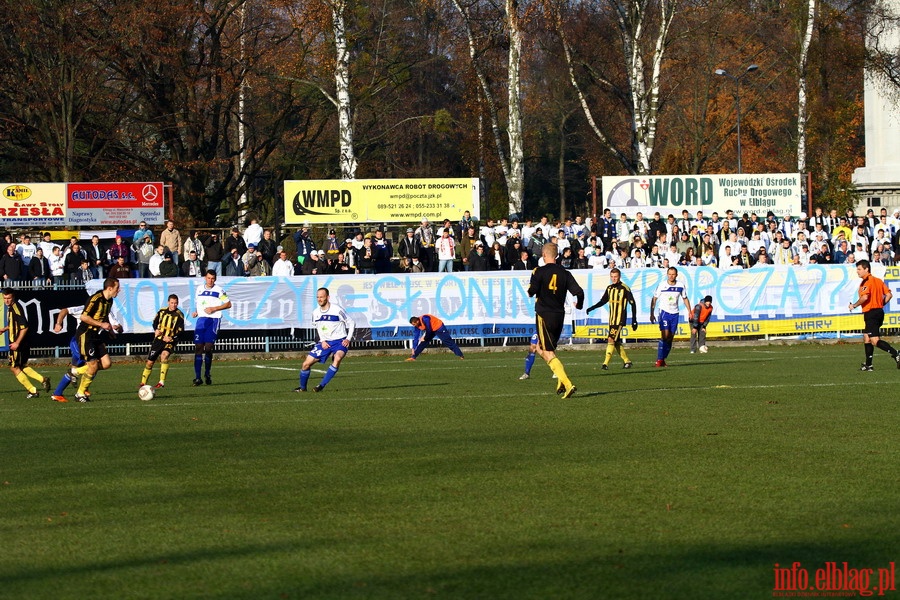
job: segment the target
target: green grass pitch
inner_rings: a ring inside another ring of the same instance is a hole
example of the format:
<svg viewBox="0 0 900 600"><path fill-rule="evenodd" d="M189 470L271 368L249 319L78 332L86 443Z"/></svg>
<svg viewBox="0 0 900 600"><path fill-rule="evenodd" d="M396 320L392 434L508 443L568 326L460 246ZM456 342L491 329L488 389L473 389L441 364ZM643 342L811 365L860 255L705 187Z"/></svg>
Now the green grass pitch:
<svg viewBox="0 0 900 600"><path fill-rule="evenodd" d="M216 361L213 386L191 387L192 364L173 363L166 388L148 403L136 398L141 364L117 364L96 378L90 405L29 399L7 370L0 378L0 598L586 598L772 598L774 565L800 564L812 574L829 560L877 570L900 558L900 409L900 372L886 354L877 352L874 373L858 372L863 348L858 344L716 348L701 356L676 347L666 369L654 369L655 348L631 350L636 368L624 371L618 358L602 373L600 350L560 352L579 393L567 401L555 396L549 370L539 358L528 381L519 381L526 351L469 354L464 362L445 352L429 350L414 364L398 356L349 355L325 393L295 394L299 360ZM63 367L38 367L57 381ZM316 365L309 388L318 383L325 369Z"/></svg>

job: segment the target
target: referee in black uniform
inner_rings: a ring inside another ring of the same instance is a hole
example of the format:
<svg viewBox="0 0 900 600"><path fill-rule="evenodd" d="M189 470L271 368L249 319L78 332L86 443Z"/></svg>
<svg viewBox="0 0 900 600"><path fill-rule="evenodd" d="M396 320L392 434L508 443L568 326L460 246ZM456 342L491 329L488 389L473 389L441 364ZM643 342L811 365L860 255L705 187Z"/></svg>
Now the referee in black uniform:
<svg viewBox="0 0 900 600"><path fill-rule="evenodd" d="M565 320L565 302L568 292L577 298L576 308L580 310L584 302L584 292L570 271L556 264L558 253L558 246L554 243L546 243L541 250L545 264L533 271L528 291L530 297L537 297L535 306L536 318L536 328L539 340L537 352L546 362L557 377L558 382L556 392L566 398L572 397L577 387L568 379L563 365L555 353Z"/></svg>

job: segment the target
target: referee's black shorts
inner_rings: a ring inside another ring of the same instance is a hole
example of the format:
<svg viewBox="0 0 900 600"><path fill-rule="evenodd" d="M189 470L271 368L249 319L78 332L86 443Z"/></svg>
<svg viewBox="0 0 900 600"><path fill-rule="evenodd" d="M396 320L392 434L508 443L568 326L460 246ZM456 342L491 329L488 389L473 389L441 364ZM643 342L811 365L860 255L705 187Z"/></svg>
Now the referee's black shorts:
<svg viewBox="0 0 900 600"><path fill-rule="evenodd" d="M548 313L543 315L539 314L536 317L536 327L538 335L540 348L543 350L555 352L565 321L565 313Z"/></svg>
<svg viewBox="0 0 900 600"><path fill-rule="evenodd" d="M884 321L885 316L883 308L873 308L863 314L864 320L864 326L863 333L871 337L880 337L880 329Z"/></svg>

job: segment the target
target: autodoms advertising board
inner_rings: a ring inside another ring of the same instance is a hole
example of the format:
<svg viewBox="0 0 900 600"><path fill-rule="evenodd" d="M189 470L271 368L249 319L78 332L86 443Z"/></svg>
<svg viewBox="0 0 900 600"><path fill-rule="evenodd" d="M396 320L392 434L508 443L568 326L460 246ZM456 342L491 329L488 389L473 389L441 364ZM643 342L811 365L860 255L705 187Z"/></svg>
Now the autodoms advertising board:
<svg viewBox="0 0 900 600"><path fill-rule="evenodd" d="M423 217L433 221L440 221L446 218L457 221L467 209L476 220L479 216L479 180L474 178L459 178L455 179L388 179L366 180L296 180L284 182L284 212L286 224L321 223L401 222L419 221Z"/></svg>
<svg viewBox="0 0 900 600"><path fill-rule="evenodd" d="M158 182L103 182L99 183L68 183L66 193L68 204L67 224L71 226L103 226L130 225L145 221L149 224L161 224L165 221L164 207L163 184Z"/></svg>
<svg viewBox="0 0 900 600"><path fill-rule="evenodd" d="M728 209L732 210L738 215L755 212L764 217L770 210L778 217L799 215L803 209L801 195L801 176L797 173L778 173L772 174L704 175L684 176L634 176L602 178L604 208L608 208L616 215L624 213L633 219L639 211L648 217L659 211L664 218L669 214L680 216L682 210L687 210L693 216L699 209L707 216L714 211L723 216Z"/></svg>

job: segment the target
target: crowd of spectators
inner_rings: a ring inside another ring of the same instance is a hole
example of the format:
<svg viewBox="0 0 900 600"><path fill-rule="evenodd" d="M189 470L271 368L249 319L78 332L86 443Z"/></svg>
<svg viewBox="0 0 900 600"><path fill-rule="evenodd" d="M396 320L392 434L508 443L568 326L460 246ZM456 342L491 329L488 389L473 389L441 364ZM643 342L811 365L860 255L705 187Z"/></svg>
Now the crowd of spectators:
<svg viewBox="0 0 900 600"><path fill-rule="evenodd" d="M760 264L793 265L853 263L862 259L892 267L900 250L900 208L889 214L886 208L857 216L851 210L842 215L817 208L812 216L776 218L774 214L743 213L739 218L731 209L724 214L682 211L679 217L657 213L647 220L639 212L634 220L607 210L596 220L579 216L553 221L548 218L475 221L467 211L457 223L446 219L435 226L426 217L415 227L400 229L396 243L380 228L367 232L357 229L341 242L335 229L327 229L324 239L314 240L309 227L303 227L277 241L274 232L253 220L242 232L237 226L223 239L215 232L192 231L184 237L171 220L167 222L157 238L145 222L141 222L129 241L117 235L114 242L105 246L96 234L88 241L73 236L66 245L52 242L48 231L35 244L29 234L0 233L0 277L4 285L46 287L83 284L91 279L143 277L202 277L208 268L223 276L293 276L360 273L530 270L542 263L542 247L551 241L559 246L559 264L568 269L665 268L672 266L710 266L725 269L748 269Z"/></svg>

